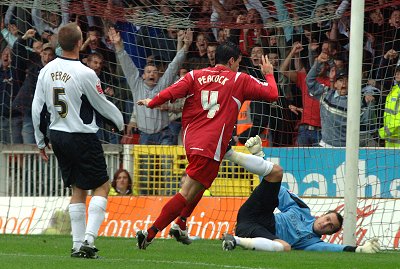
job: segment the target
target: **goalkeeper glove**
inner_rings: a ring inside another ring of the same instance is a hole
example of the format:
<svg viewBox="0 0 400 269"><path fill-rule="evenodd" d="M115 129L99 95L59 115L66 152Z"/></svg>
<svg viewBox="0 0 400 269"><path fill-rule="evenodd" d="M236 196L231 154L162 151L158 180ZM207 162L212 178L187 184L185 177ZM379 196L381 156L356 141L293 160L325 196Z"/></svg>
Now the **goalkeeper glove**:
<svg viewBox="0 0 400 269"><path fill-rule="evenodd" d="M261 138L257 135L254 137L252 137L247 140L245 144L251 154L258 156L263 158L265 155L263 151L262 150L262 145Z"/></svg>
<svg viewBox="0 0 400 269"><path fill-rule="evenodd" d="M376 253L380 251L380 244L377 237L372 239L368 240L363 244L365 245L359 246L356 248L356 252L361 253Z"/></svg>

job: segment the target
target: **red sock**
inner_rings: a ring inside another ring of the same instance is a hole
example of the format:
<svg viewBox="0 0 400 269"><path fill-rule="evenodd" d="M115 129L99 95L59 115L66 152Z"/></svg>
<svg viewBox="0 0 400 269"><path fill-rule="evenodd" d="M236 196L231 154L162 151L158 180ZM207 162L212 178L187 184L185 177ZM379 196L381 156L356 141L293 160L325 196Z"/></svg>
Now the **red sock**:
<svg viewBox="0 0 400 269"><path fill-rule="evenodd" d="M158 231L156 230L161 231L171 223L180 213L186 206L187 202L185 198L179 193L176 194L176 195L172 197L170 201L166 203L164 207L162 209L160 214L154 223L152 227L155 227L147 230L148 233L147 240L150 241L154 238L157 232Z"/></svg>
<svg viewBox="0 0 400 269"><path fill-rule="evenodd" d="M180 217L177 219L176 224L178 224L181 230L186 230L186 220L191 214L201 199L205 190L203 190L198 193L195 198L191 203L187 204L185 208L184 207L181 213L180 211Z"/></svg>

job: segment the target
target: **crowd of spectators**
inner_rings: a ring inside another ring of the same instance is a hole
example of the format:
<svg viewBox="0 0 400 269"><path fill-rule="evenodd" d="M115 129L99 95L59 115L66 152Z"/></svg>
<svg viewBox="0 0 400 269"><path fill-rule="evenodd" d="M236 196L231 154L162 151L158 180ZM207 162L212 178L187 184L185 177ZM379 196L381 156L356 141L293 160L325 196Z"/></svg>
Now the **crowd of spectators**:
<svg viewBox="0 0 400 269"><path fill-rule="evenodd" d="M305 1L216 0L108 1L83 1L81 13L75 14L77 2L73 0L63 0L54 7L46 6L46 10L40 10L40 4L31 9L10 5L0 5L1 24L0 47L1 58L0 67L0 143L34 144L30 107L39 70L55 57L61 56L57 41L58 28L70 21L76 21L85 33L80 60L95 71L101 80L104 93L123 113L126 126L124 133L115 133L104 119L98 118L99 131L98 135L104 143L120 144L123 135L139 135L139 144L175 145L180 143L181 115L184 99L155 110L135 105L137 99L151 98L191 70L213 66L215 62L215 49L219 43L230 41L239 45L242 53L241 71L263 80L259 67L261 55L267 54L274 67L274 75L279 87L279 100L273 103L249 101L241 113L236 141L240 144L256 134L263 135L264 146L280 147L301 146L321 146L328 147L345 146L346 138L347 92L355 89L348 89L350 1L309 0ZM383 140L400 137L398 126L391 130L396 133L385 132L384 117L386 98L400 79L394 79L399 60L400 41L400 10L396 5L384 0L380 0L372 6L367 5L365 16L361 97L362 95L360 146L384 146ZM124 10L125 14L132 13L129 20L119 16L117 10ZM191 29L182 25L188 20L192 22ZM152 17L154 23L143 23ZM97 4L103 8L93 8ZM161 19L157 24L154 18Z"/></svg>

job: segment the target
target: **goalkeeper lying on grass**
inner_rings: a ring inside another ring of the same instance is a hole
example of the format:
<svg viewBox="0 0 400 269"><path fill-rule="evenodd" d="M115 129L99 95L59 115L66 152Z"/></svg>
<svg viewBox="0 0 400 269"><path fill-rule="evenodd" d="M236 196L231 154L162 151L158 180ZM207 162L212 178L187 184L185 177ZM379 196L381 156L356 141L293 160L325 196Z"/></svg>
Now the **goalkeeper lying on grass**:
<svg viewBox="0 0 400 269"><path fill-rule="evenodd" d="M369 240L362 246L357 247L328 243L321 240L320 236L334 234L342 228L343 217L335 211L330 211L318 218L311 215L310 208L296 195L281 186L281 180L271 180L271 171L282 170L279 166L263 159L264 155L262 150L260 137L249 138L245 145L252 154L260 157L255 160L253 156L230 150L224 158L230 160L242 166L249 171L263 176L263 180L239 210L237 218L236 236L224 233L222 246L224 250L233 250L237 245L247 249L270 251L290 251L291 249L317 251L343 251L369 253L376 253L381 249L377 238ZM274 214L274 208L278 208L282 212ZM277 178L275 173L274 178Z"/></svg>

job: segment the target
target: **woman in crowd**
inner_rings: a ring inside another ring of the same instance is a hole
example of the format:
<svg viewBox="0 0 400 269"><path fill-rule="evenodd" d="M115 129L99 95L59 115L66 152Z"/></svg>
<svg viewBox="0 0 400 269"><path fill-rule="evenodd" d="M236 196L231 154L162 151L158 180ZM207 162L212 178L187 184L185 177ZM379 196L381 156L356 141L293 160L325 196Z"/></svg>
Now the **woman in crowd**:
<svg viewBox="0 0 400 269"><path fill-rule="evenodd" d="M117 196L134 195L138 195L134 191L132 187L133 184L132 179L128 171L124 169L118 169L114 175L109 194L109 196Z"/></svg>

